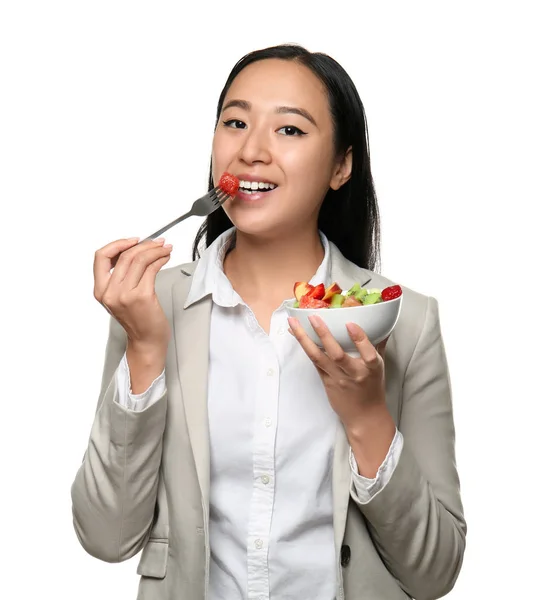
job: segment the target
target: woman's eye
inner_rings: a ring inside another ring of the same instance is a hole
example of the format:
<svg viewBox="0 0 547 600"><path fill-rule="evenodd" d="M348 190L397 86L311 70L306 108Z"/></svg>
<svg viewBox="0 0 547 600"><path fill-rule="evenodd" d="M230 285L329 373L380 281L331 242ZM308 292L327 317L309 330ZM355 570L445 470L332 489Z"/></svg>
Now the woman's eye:
<svg viewBox="0 0 547 600"><path fill-rule="evenodd" d="M229 119L231 120L223 121L223 124L227 127L240 129L244 129L246 127L245 123L239 120L233 119Z"/></svg>
<svg viewBox="0 0 547 600"><path fill-rule="evenodd" d="M282 134L282 135L291 136L302 136L307 134L298 128L294 126L286 126L279 129L278 132Z"/></svg>

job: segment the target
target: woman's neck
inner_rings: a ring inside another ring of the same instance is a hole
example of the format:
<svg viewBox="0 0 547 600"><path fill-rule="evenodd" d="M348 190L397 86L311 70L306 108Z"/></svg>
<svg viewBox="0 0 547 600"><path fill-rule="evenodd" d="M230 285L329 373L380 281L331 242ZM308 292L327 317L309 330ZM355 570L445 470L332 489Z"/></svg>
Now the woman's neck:
<svg viewBox="0 0 547 600"><path fill-rule="evenodd" d="M295 281L309 281L316 272L324 257L324 250L317 229L295 232L271 240L260 239L237 232L236 247L226 255L224 263L224 270L233 287L246 302L259 301L270 298L275 302L292 296Z"/></svg>

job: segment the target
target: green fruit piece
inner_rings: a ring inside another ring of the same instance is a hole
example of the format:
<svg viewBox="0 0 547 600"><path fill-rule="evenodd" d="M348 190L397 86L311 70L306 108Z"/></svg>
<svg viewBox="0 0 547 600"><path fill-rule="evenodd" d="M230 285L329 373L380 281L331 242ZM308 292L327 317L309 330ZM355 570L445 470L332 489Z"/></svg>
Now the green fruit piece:
<svg viewBox="0 0 547 600"><path fill-rule="evenodd" d="M380 293L383 291L377 288L372 288L368 290L368 291L369 294L376 293L382 294Z"/></svg>
<svg viewBox="0 0 547 600"><path fill-rule="evenodd" d="M296 300L293 306L295 308L299 308L300 303L299 303L298 299L297 302Z"/></svg>
<svg viewBox="0 0 547 600"><path fill-rule="evenodd" d="M362 288L356 295L356 298L362 302L364 302L365 297L367 296L369 292L366 288Z"/></svg>
<svg viewBox="0 0 547 600"><path fill-rule="evenodd" d="M364 297L363 302L364 305L369 305L378 303L382 301L381 298L381 293L370 293Z"/></svg>
<svg viewBox="0 0 547 600"><path fill-rule="evenodd" d="M346 296L350 296L355 295L361 291L361 287L359 283L355 283L348 291Z"/></svg>
<svg viewBox="0 0 547 600"><path fill-rule="evenodd" d="M341 294L335 294L332 298L330 304L330 308L340 308L345 300L345 296Z"/></svg>

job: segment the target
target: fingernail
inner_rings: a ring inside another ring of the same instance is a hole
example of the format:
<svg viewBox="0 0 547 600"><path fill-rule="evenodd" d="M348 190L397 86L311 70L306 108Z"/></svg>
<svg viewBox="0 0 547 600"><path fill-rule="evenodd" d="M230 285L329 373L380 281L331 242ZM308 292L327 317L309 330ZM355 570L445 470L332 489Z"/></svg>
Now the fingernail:
<svg viewBox="0 0 547 600"><path fill-rule="evenodd" d="M164 245L164 248L168 249L172 249L173 247L173 245L171 244L168 244Z"/></svg>
<svg viewBox="0 0 547 600"><path fill-rule="evenodd" d="M294 333L293 331L289 326L288 331L294 338Z"/></svg>
<svg viewBox="0 0 547 600"><path fill-rule="evenodd" d="M358 326L354 323L350 323L352 322L346 324L346 327L351 336L355 336L358 335L359 331L359 330Z"/></svg>
<svg viewBox="0 0 547 600"><path fill-rule="evenodd" d="M315 326L320 326L321 324L321 320L318 316L314 315L312 315L308 317L309 321Z"/></svg>
<svg viewBox="0 0 547 600"><path fill-rule="evenodd" d="M297 319L293 317L289 317L288 320L291 329L296 330L298 327L298 323Z"/></svg>
<svg viewBox="0 0 547 600"><path fill-rule="evenodd" d="M156 243L160 243L163 244L165 242L165 238L157 238L153 241Z"/></svg>
<svg viewBox="0 0 547 600"><path fill-rule="evenodd" d="M127 238L127 241L132 243L137 242L141 239L138 237L133 237L131 238Z"/></svg>

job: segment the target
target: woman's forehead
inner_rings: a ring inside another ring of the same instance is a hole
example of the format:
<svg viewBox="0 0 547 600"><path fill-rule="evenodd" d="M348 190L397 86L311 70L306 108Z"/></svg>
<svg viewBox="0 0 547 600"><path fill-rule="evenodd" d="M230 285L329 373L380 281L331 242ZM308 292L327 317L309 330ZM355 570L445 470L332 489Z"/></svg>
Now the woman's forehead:
<svg viewBox="0 0 547 600"><path fill-rule="evenodd" d="M250 104L250 110L271 110L281 106L301 106L313 113L319 118L329 116L328 101L323 84L313 72L305 66L297 62L277 59L268 59L253 63L242 70L237 76L230 87L224 100L224 106L235 99L244 101Z"/></svg>

